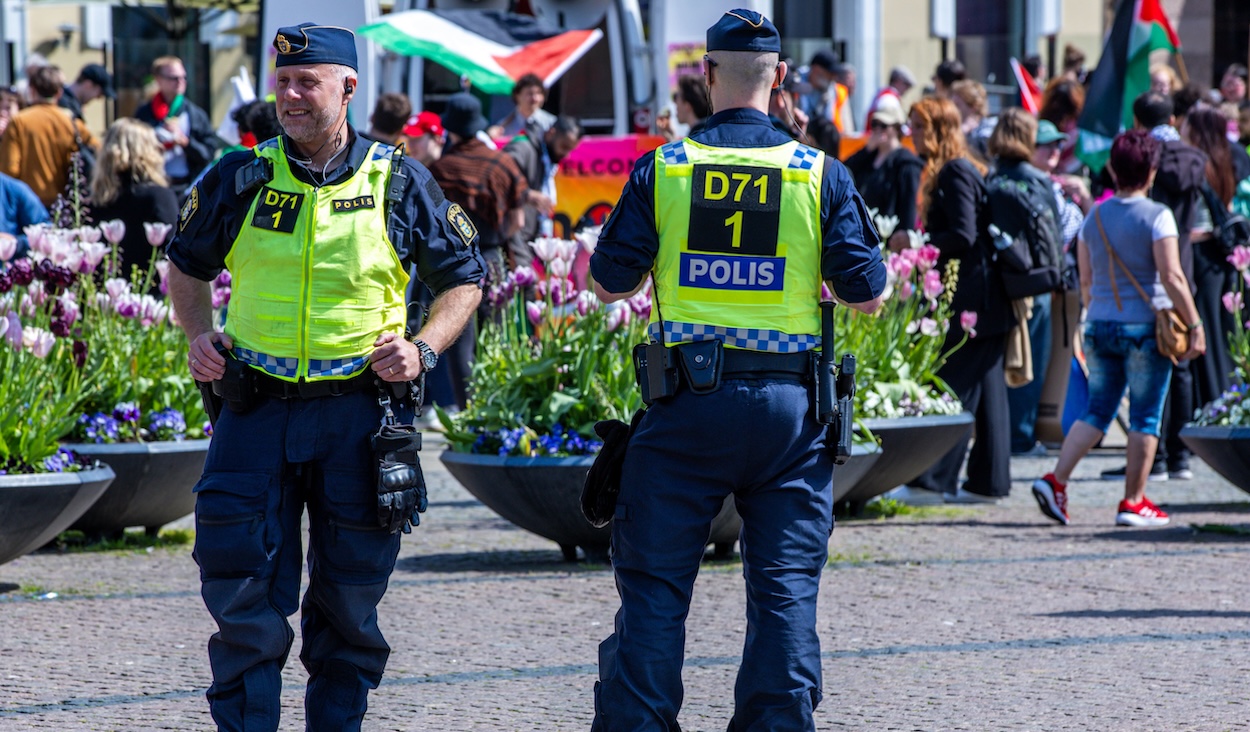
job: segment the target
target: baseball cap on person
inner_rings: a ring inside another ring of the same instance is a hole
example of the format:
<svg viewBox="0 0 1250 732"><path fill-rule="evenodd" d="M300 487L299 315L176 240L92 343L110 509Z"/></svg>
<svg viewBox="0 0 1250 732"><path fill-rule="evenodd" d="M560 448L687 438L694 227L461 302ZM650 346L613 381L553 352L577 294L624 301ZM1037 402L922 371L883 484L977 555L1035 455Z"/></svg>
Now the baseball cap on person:
<svg viewBox="0 0 1250 732"><path fill-rule="evenodd" d="M775 25L763 15L753 10L736 9L728 11L712 26L708 29L706 36L706 51L714 51L781 52L780 37Z"/></svg>
<svg viewBox="0 0 1250 732"><path fill-rule="evenodd" d="M339 64L358 71L358 65L354 33L346 28L322 25L310 22L305 22L298 25L279 28L272 43L277 52L275 67L312 64Z"/></svg>
<svg viewBox="0 0 1250 732"><path fill-rule="evenodd" d="M487 121L483 115L480 101L470 93L462 92L451 95L447 101L447 107L441 118L442 125L446 130L463 138L472 137L487 127Z"/></svg>
<svg viewBox="0 0 1250 732"><path fill-rule="evenodd" d="M907 121L907 117L898 98L890 94L884 94L877 101L876 107L871 117L871 122L878 122L886 125L902 127Z"/></svg>
<svg viewBox="0 0 1250 732"><path fill-rule="evenodd" d="M815 53L809 63L809 66L822 68L826 71L832 71L834 67L839 63L836 55L831 49L821 49Z"/></svg>
<svg viewBox="0 0 1250 732"><path fill-rule="evenodd" d="M116 93L114 89L112 77L105 68L105 67L99 64L87 64L81 70L78 77L78 81L91 81L101 88L102 92L108 99L116 99Z"/></svg>
<svg viewBox="0 0 1250 732"><path fill-rule="evenodd" d="M423 111L410 117L401 132L407 137L414 138L429 134L440 138L444 136L445 132L440 116L428 111Z"/></svg>
<svg viewBox="0 0 1250 732"><path fill-rule="evenodd" d="M1039 120L1035 141L1035 145L1043 145L1059 141L1067 141L1068 135L1059 131L1054 123L1048 120Z"/></svg>

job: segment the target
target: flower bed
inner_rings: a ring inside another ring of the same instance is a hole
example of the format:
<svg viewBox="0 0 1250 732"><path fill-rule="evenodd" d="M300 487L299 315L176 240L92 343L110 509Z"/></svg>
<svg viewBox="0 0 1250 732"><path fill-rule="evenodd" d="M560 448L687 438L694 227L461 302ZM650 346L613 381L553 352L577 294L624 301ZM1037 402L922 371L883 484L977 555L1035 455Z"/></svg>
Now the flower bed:
<svg viewBox="0 0 1250 732"><path fill-rule="evenodd" d="M1234 316L1234 329L1228 336L1229 351L1234 367L1232 375L1233 384L1221 396L1198 410L1194 423L1199 426L1250 427L1250 323L1250 311L1245 295L1246 286L1250 281L1250 246L1237 246L1227 259L1239 273L1236 290L1222 294L1224 308ZM1209 338L1218 337L1218 333L1208 333Z"/></svg>

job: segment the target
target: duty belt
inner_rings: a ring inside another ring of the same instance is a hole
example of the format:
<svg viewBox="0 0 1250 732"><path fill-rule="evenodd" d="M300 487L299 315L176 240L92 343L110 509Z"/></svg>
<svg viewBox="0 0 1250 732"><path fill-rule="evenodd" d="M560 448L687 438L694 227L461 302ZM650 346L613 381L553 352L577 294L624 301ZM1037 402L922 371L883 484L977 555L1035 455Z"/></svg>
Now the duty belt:
<svg viewBox="0 0 1250 732"><path fill-rule="evenodd" d="M735 349L725 349L723 353L723 366L720 378L767 378L806 381L813 375L813 351L783 354Z"/></svg>
<svg viewBox="0 0 1250 732"><path fill-rule="evenodd" d="M262 371L255 369L255 383L257 394L280 399L312 399L329 396L338 396L352 393L374 386L375 376L371 369L367 369L349 379L344 380L306 381L291 382L275 378Z"/></svg>

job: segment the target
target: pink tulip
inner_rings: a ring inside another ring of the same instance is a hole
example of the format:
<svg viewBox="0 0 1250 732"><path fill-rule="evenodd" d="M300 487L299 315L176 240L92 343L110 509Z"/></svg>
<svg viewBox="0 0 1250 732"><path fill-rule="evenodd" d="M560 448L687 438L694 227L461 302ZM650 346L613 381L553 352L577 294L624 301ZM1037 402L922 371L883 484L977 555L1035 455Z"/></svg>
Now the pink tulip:
<svg viewBox="0 0 1250 732"><path fill-rule="evenodd" d="M232 276L228 270L223 269L213 281L213 284L219 286L228 286L232 284Z"/></svg>
<svg viewBox="0 0 1250 732"><path fill-rule="evenodd" d="M940 255L940 250L930 244L926 244L915 250L915 256L914 260L917 268L921 273L926 273L934 268Z"/></svg>
<svg viewBox="0 0 1250 732"><path fill-rule="evenodd" d="M130 291L130 284L127 280L120 278L111 278L105 281L104 286L107 293L114 302Z"/></svg>
<svg viewBox="0 0 1250 732"><path fill-rule="evenodd" d="M77 230L77 234L79 242L88 243L97 243L101 241L102 232L97 227L82 227Z"/></svg>
<svg viewBox="0 0 1250 732"><path fill-rule="evenodd" d="M978 314L974 311L962 311L960 314L960 324L962 329L967 333L969 338L976 338L976 333L975 327L978 320Z"/></svg>
<svg viewBox="0 0 1250 732"><path fill-rule="evenodd" d="M1250 266L1250 247L1244 246L1237 246L1227 258L1227 261L1237 270L1244 273Z"/></svg>
<svg viewBox="0 0 1250 732"><path fill-rule="evenodd" d="M579 247L578 242L574 240L557 240L556 249L556 253L559 258L567 263L571 263L576 257Z"/></svg>
<svg viewBox="0 0 1250 732"><path fill-rule="evenodd" d="M538 280L537 272L530 266L526 265L513 270L509 275L509 279L518 287L528 287L534 285Z"/></svg>
<svg viewBox="0 0 1250 732"><path fill-rule="evenodd" d="M570 274L571 269L571 265L569 261L558 256L546 263L548 273L553 279L562 280Z"/></svg>
<svg viewBox="0 0 1250 732"><path fill-rule="evenodd" d="M117 244L124 238L126 229L125 223L120 218L100 223L99 227L105 240L112 244Z"/></svg>
<svg viewBox="0 0 1250 732"><path fill-rule="evenodd" d="M834 301L834 296L832 291L829 287L827 283L822 282L821 287L821 301Z"/></svg>
<svg viewBox="0 0 1250 732"><path fill-rule="evenodd" d="M583 291L577 294L576 303L576 307L577 313L581 316L585 316L599 307L599 302L597 297L590 291Z"/></svg>
<svg viewBox="0 0 1250 732"><path fill-rule="evenodd" d="M607 332L614 332L627 322L627 315L630 309L626 306L621 306L619 303L614 305L608 312L605 324L605 328Z"/></svg>
<svg viewBox="0 0 1250 732"><path fill-rule="evenodd" d="M62 312L62 318L69 326L76 322L80 314L80 308L73 292L68 292L57 298Z"/></svg>
<svg viewBox="0 0 1250 732"><path fill-rule="evenodd" d="M920 332L927 337L935 337L941 335L942 329L938 322L930 318L923 318L920 323Z"/></svg>
<svg viewBox="0 0 1250 732"><path fill-rule="evenodd" d="M161 259L155 263L155 266L159 280L164 283L168 275L171 264L168 259Z"/></svg>
<svg viewBox="0 0 1250 732"><path fill-rule="evenodd" d="M95 271L105 256L109 251L109 246L105 244L97 242L84 242L79 244L80 249L82 253L82 260L80 264L79 272L85 274Z"/></svg>
<svg viewBox="0 0 1250 732"><path fill-rule="evenodd" d="M51 226L47 224L37 224L24 227L23 230L26 235L29 248L33 251L41 251L44 240Z"/></svg>
<svg viewBox="0 0 1250 732"><path fill-rule="evenodd" d="M546 302L530 302L526 303L526 312L529 320L533 325L537 326L541 321L546 308Z"/></svg>
<svg viewBox="0 0 1250 732"><path fill-rule="evenodd" d="M930 300L934 300L943 293L943 287L940 274L935 270L931 269L925 273L923 283L923 292L925 297Z"/></svg>
<svg viewBox="0 0 1250 732"><path fill-rule="evenodd" d="M55 342L55 336L50 332L37 327L25 328L22 334L22 345L38 358L45 359L49 354Z"/></svg>
<svg viewBox="0 0 1250 732"><path fill-rule="evenodd" d="M1235 314L1241 310L1243 305L1243 295L1239 292L1227 292L1222 295L1222 301L1225 308L1228 312Z"/></svg>
<svg viewBox="0 0 1250 732"><path fill-rule="evenodd" d="M558 251L557 247L560 240L550 237L539 237L533 241L531 245L537 258L545 264L558 257Z"/></svg>
<svg viewBox="0 0 1250 732"><path fill-rule="evenodd" d="M887 263L887 269L895 274L899 280L906 280L910 278L915 267L912 257L899 254L890 257Z"/></svg>
<svg viewBox="0 0 1250 732"><path fill-rule="evenodd" d="M145 222L144 226L146 238L149 244L154 247L160 247L164 245L167 237L172 228L170 224L155 222Z"/></svg>
<svg viewBox="0 0 1250 732"><path fill-rule="evenodd" d="M11 236L0 237L0 262L6 262L13 258L16 253L17 241L15 237Z"/></svg>
<svg viewBox="0 0 1250 732"><path fill-rule="evenodd" d="M217 287L213 289L211 296L211 304L214 309L219 309L228 305L232 292L232 287Z"/></svg>
<svg viewBox="0 0 1250 732"><path fill-rule="evenodd" d="M626 302L634 314L635 314L641 319L646 320L650 317L652 306L652 300L650 293L640 292L629 298Z"/></svg>
<svg viewBox="0 0 1250 732"><path fill-rule="evenodd" d="M3 332L6 339L14 349L21 349L23 342L23 328L19 317L17 313L10 311L4 317L3 322L4 330Z"/></svg>
<svg viewBox="0 0 1250 732"><path fill-rule="evenodd" d="M908 280L901 283L899 287L899 296L901 300L906 301L913 295L915 290L914 286L910 280Z"/></svg>

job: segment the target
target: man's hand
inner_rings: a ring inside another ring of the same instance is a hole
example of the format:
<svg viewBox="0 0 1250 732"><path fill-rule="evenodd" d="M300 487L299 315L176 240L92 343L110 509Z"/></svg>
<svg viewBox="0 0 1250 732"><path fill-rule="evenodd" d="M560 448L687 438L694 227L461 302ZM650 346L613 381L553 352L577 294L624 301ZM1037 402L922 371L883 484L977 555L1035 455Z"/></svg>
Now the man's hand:
<svg viewBox="0 0 1250 732"><path fill-rule="evenodd" d="M531 188L527 192L526 202L537 209L537 211L545 216L550 217L554 214L554 203L550 197L537 190Z"/></svg>
<svg viewBox="0 0 1250 732"><path fill-rule="evenodd" d="M375 340L375 350L369 355L373 370L385 382L405 382L414 380L422 373L422 364L420 351L415 344L394 333L384 333Z"/></svg>
<svg viewBox="0 0 1250 732"><path fill-rule="evenodd" d="M201 334L193 339L190 345L188 362L191 373L194 379L201 382L210 382L221 379L225 373L225 360L217 351L214 344L219 342L227 349L233 349L233 343L227 335L210 331Z"/></svg>

